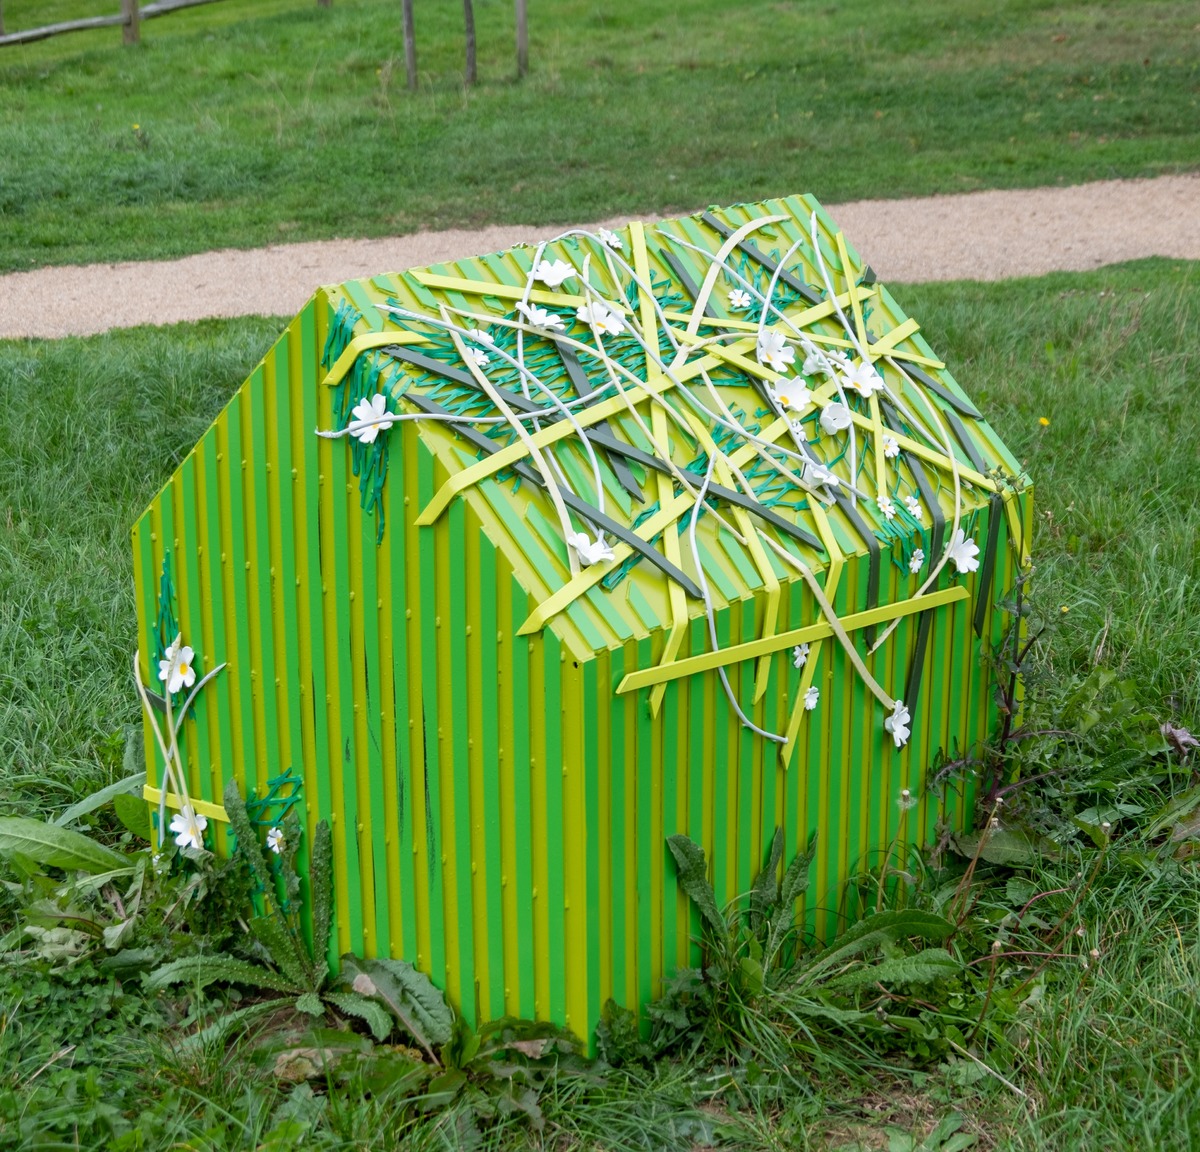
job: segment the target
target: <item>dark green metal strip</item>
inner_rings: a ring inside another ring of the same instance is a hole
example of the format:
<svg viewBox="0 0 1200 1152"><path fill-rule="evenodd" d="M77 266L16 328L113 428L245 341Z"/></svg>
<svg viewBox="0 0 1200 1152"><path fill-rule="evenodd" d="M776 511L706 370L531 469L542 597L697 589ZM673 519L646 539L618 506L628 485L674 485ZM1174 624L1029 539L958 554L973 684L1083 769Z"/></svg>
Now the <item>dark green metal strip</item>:
<svg viewBox="0 0 1200 1152"><path fill-rule="evenodd" d="M926 610L920 614L914 654L908 678L903 702L912 714L916 716L916 708L922 681L924 660L933 619L934 610Z"/></svg>
<svg viewBox="0 0 1200 1152"><path fill-rule="evenodd" d="M947 402L954 410L974 419L982 419L981 415L970 402L956 395L946 387L920 368L913 364L905 362L902 370Z"/></svg>
<svg viewBox="0 0 1200 1152"><path fill-rule="evenodd" d="M594 386L584 370L573 348L555 340L555 346L565 369L577 393L581 397L591 395L594 390ZM621 456L609 451L607 457L609 465L622 487L639 503L645 503L645 497L640 486ZM611 434L611 428L606 421L597 428Z"/></svg>
<svg viewBox="0 0 1200 1152"><path fill-rule="evenodd" d="M865 610L873 609L878 605L881 559L881 550L879 542L874 533L850 500L845 494L834 491L834 500L867 546L869 554ZM874 627L862 629L865 642L869 648L874 643Z"/></svg>
<svg viewBox="0 0 1200 1152"><path fill-rule="evenodd" d="M785 283L811 304L818 304L822 302L822 297L789 272L785 270L780 272L778 279ZM772 274L779 268L779 264L760 250L749 239L743 239L738 243L738 247ZM703 222L727 239L734 234L735 230L722 222L710 213L705 211L700 217Z"/></svg>
<svg viewBox="0 0 1200 1152"><path fill-rule="evenodd" d="M558 491L564 503L597 529L620 539L681 585L687 593L695 599L703 599L701 591L694 581L649 544L627 528L603 514L565 488L558 487ZM458 434L489 455L501 449L500 445L466 425L460 424L455 427ZM427 414L446 414L446 410L435 402L414 392L408 392L405 398ZM535 470L524 464L516 464L513 469L525 480L540 487L545 486L541 477Z"/></svg>
<svg viewBox="0 0 1200 1152"><path fill-rule="evenodd" d="M669 267L675 279L693 301L697 299L699 290L679 257L666 249L660 249L657 253ZM720 320L713 311L710 303L706 301L703 315L714 320Z"/></svg>
<svg viewBox="0 0 1200 1152"><path fill-rule="evenodd" d="M1001 523L1004 514L1002 500L998 494L992 494L989 504L988 534L977 586L973 625L975 633L981 637L991 596L991 590L999 544Z"/></svg>
<svg viewBox="0 0 1200 1152"><path fill-rule="evenodd" d="M961 418L952 410L948 410L944 414L954 434L966 453L973 467L980 473L988 472L988 466Z"/></svg>
<svg viewBox="0 0 1200 1152"><path fill-rule="evenodd" d="M913 454L907 454L906 460L924 502L929 511L931 519L931 557L936 553L940 553L945 543L945 530L946 522L935 491L923 467Z"/></svg>

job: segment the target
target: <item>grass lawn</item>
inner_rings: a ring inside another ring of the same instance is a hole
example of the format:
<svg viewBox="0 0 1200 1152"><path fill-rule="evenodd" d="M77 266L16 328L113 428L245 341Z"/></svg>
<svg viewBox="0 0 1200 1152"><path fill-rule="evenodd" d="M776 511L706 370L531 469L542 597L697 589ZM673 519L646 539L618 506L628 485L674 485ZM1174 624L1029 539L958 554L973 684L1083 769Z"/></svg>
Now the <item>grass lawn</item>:
<svg viewBox="0 0 1200 1152"><path fill-rule="evenodd" d="M559 0L530 8L532 74L517 83L508 0L476 0L481 83L469 92L461 86L461 5L452 0L417 5L420 89L406 92L397 0L337 0L326 10L307 0L229 0L146 23L141 46L124 50L113 27L0 51L0 272L45 264L173 256L219 247L500 222L540 225L813 191L826 202L1163 173L1195 168L1200 159L1200 39L1191 0L1016 0L994 5L953 0L848 2L676 0ZM68 17L115 11L118 0L4 0L9 31Z"/></svg>
<svg viewBox="0 0 1200 1152"><path fill-rule="evenodd" d="M981 865L964 880L964 861L945 854L912 874L908 902L945 913L967 892L954 945L964 975L948 985L871 1001L874 1010L914 1021L901 1040L884 1031L795 1026L790 992L730 1008L729 1034L757 1037L731 1060L702 1047L600 1073L554 1079L541 1090L544 1134L509 1116L472 1145L462 1102L428 1113L359 1080L278 1081L248 1043L183 1054L171 1043L193 1026L191 993L156 999L87 959L59 972L16 960L11 932L27 897L0 888L0 1028L0 1147L224 1148L352 1147L900 1149L1143 1149L1190 1152L1200 1144L1200 881L1191 855L1200 793L1160 820L1159 811L1194 785L1194 770L1161 745L1159 722L1200 730L1200 452L1200 412L1193 399L1200 368L1200 265L1154 259L1091 273L1003 283L907 286L899 298L1034 478L1039 493L1033 625L1048 624L1029 677L1029 727L1060 730L1015 744L1012 764L1039 782L1009 793L1004 819L1055 838L1057 858ZM49 342L0 342L0 814L47 814L121 775L125 730L137 715L127 667L134 634L128 527L274 338L279 323L251 318ZM924 1137L943 1118L968 1142ZM1111 843L1095 830L1099 818L1113 823Z"/></svg>

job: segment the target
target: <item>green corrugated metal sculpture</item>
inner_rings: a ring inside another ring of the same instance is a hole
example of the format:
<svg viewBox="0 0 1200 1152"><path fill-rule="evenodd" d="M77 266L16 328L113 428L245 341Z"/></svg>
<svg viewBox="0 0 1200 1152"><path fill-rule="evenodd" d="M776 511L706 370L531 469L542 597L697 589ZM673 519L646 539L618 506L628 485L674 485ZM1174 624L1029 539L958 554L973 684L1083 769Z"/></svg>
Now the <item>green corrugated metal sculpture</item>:
<svg viewBox="0 0 1200 1152"><path fill-rule="evenodd" d="M554 1020L588 1037L608 996L631 1008L646 1003L673 968L694 961L698 923L678 887L666 837L683 832L705 848L719 899L745 893L781 827L789 859L817 835L804 921L823 938L855 911L848 879L966 822L974 800L969 773L948 789L930 778L941 761L969 758L998 726L992 659L1006 628L1000 608L1025 564L1031 493L1016 463L905 315L811 197L795 197L595 235L573 231L548 244L318 290L133 529L142 681L193 698L170 777L147 724L150 805L185 839L203 815L210 846L226 849L219 797L231 777L261 812L293 804L310 836L320 818L333 825L337 951L407 958L423 968L473 1022L508 1014Z"/></svg>

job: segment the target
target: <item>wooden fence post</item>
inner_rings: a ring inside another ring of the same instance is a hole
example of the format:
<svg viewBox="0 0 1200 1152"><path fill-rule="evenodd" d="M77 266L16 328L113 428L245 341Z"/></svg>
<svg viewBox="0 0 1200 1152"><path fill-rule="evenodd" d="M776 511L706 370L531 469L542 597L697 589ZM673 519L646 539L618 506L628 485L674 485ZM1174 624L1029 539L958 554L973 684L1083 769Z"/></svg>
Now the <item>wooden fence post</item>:
<svg viewBox="0 0 1200 1152"><path fill-rule="evenodd" d="M466 63L466 86L473 86L476 82L476 49L475 30L472 0L464 0L464 8Z"/></svg>
<svg viewBox="0 0 1200 1152"><path fill-rule="evenodd" d="M417 87L417 73L413 8L413 0L402 0L404 43L408 90L415 91Z"/></svg>
<svg viewBox="0 0 1200 1152"><path fill-rule="evenodd" d="M331 0L317 0L317 4L322 7L329 8L331 5Z"/></svg>
<svg viewBox="0 0 1200 1152"><path fill-rule="evenodd" d="M515 0L516 47L517 53L517 68L519 77L526 75L529 67L528 50L527 0Z"/></svg>
<svg viewBox="0 0 1200 1152"><path fill-rule="evenodd" d="M123 25L123 44L130 45L138 43L140 39L140 21L139 0L122 0L121 5L122 15L125 21Z"/></svg>

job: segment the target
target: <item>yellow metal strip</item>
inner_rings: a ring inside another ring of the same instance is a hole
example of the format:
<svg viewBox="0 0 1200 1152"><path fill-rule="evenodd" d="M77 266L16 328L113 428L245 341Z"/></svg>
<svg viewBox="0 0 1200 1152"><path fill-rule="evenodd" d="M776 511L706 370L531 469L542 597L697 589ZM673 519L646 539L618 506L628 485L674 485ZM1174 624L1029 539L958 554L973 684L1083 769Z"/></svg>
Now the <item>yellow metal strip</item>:
<svg viewBox="0 0 1200 1152"><path fill-rule="evenodd" d="M868 347L873 359L888 354L894 354L895 345L908 338L919 330L919 324L915 319L909 318L882 336L874 343Z"/></svg>
<svg viewBox="0 0 1200 1152"><path fill-rule="evenodd" d="M833 636L833 628L823 620L811 625L677 661L668 668L658 666L626 674L616 691L620 695L683 676L691 675L778 651L802 643L819 641ZM970 592L963 586L955 586L936 592L868 610L841 618L840 624L848 632L890 621L968 598Z"/></svg>
<svg viewBox="0 0 1200 1152"><path fill-rule="evenodd" d="M511 285L494 282L437 275L421 271L414 271L410 274L426 287L446 291L450 291L477 296L489 296L503 299L524 300L548 306L577 308L587 303L589 299L582 295L532 288L526 298L524 285ZM610 307L625 315L630 315L630 310L615 302L607 301Z"/></svg>
<svg viewBox="0 0 1200 1152"><path fill-rule="evenodd" d="M427 342L427 338L419 334L394 331L388 332L372 332L359 335L350 341L321 382L326 386L335 386L342 381L357 358L366 351L389 345L403 345Z"/></svg>
<svg viewBox="0 0 1200 1152"><path fill-rule="evenodd" d="M527 618L518 630L518 635L527 635L539 631L548 620L562 611L596 584L611 570L612 565L588 567L545 600ZM684 494L674 498L635 530L638 535L647 542L691 508L693 501L690 495ZM760 441L772 442L787 430L789 424L781 416L759 434ZM754 445L745 444L729 457L733 465L740 468L751 460L755 454ZM631 546L618 542L614 543L614 564L620 564L632 551ZM813 511L820 523L825 514L819 509ZM827 519L823 521L828 536L828 525ZM836 552L836 542L832 546Z"/></svg>
<svg viewBox="0 0 1200 1152"><path fill-rule="evenodd" d="M229 818L223 806L218 805L194 798L189 798L190 806L196 814L224 822L229 824ZM147 784L143 788L143 799L149 804L157 807L162 801L162 791ZM168 792L166 798L166 806L180 811L185 803L178 795Z"/></svg>
<svg viewBox="0 0 1200 1152"><path fill-rule="evenodd" d="M505 469L529 454L524 441L518 440L449 478L421 512L416 522L420 526L433 525L457 493ZM628 410L627 401L619 395L593 405L575 415L576 424L585 429ZM575 434L575 426L564 420L560 420L529 435L530 442L540 448L548 447L560 440ZM664 376L644 385L644 393L655 396L674 387L674 383ZM643 397L633 397L635 403Z"/></svg>
<svg viewBox="0 0 1200 1152"><path fill-rule="evenodd" d="M800 727L806 712L805 697L812 684L822 651L822 645L818 642L810 650L807 661L803 668L785 734L786 740L779 750L780 763L785 770L789 768L795 752Z"/></svg>

